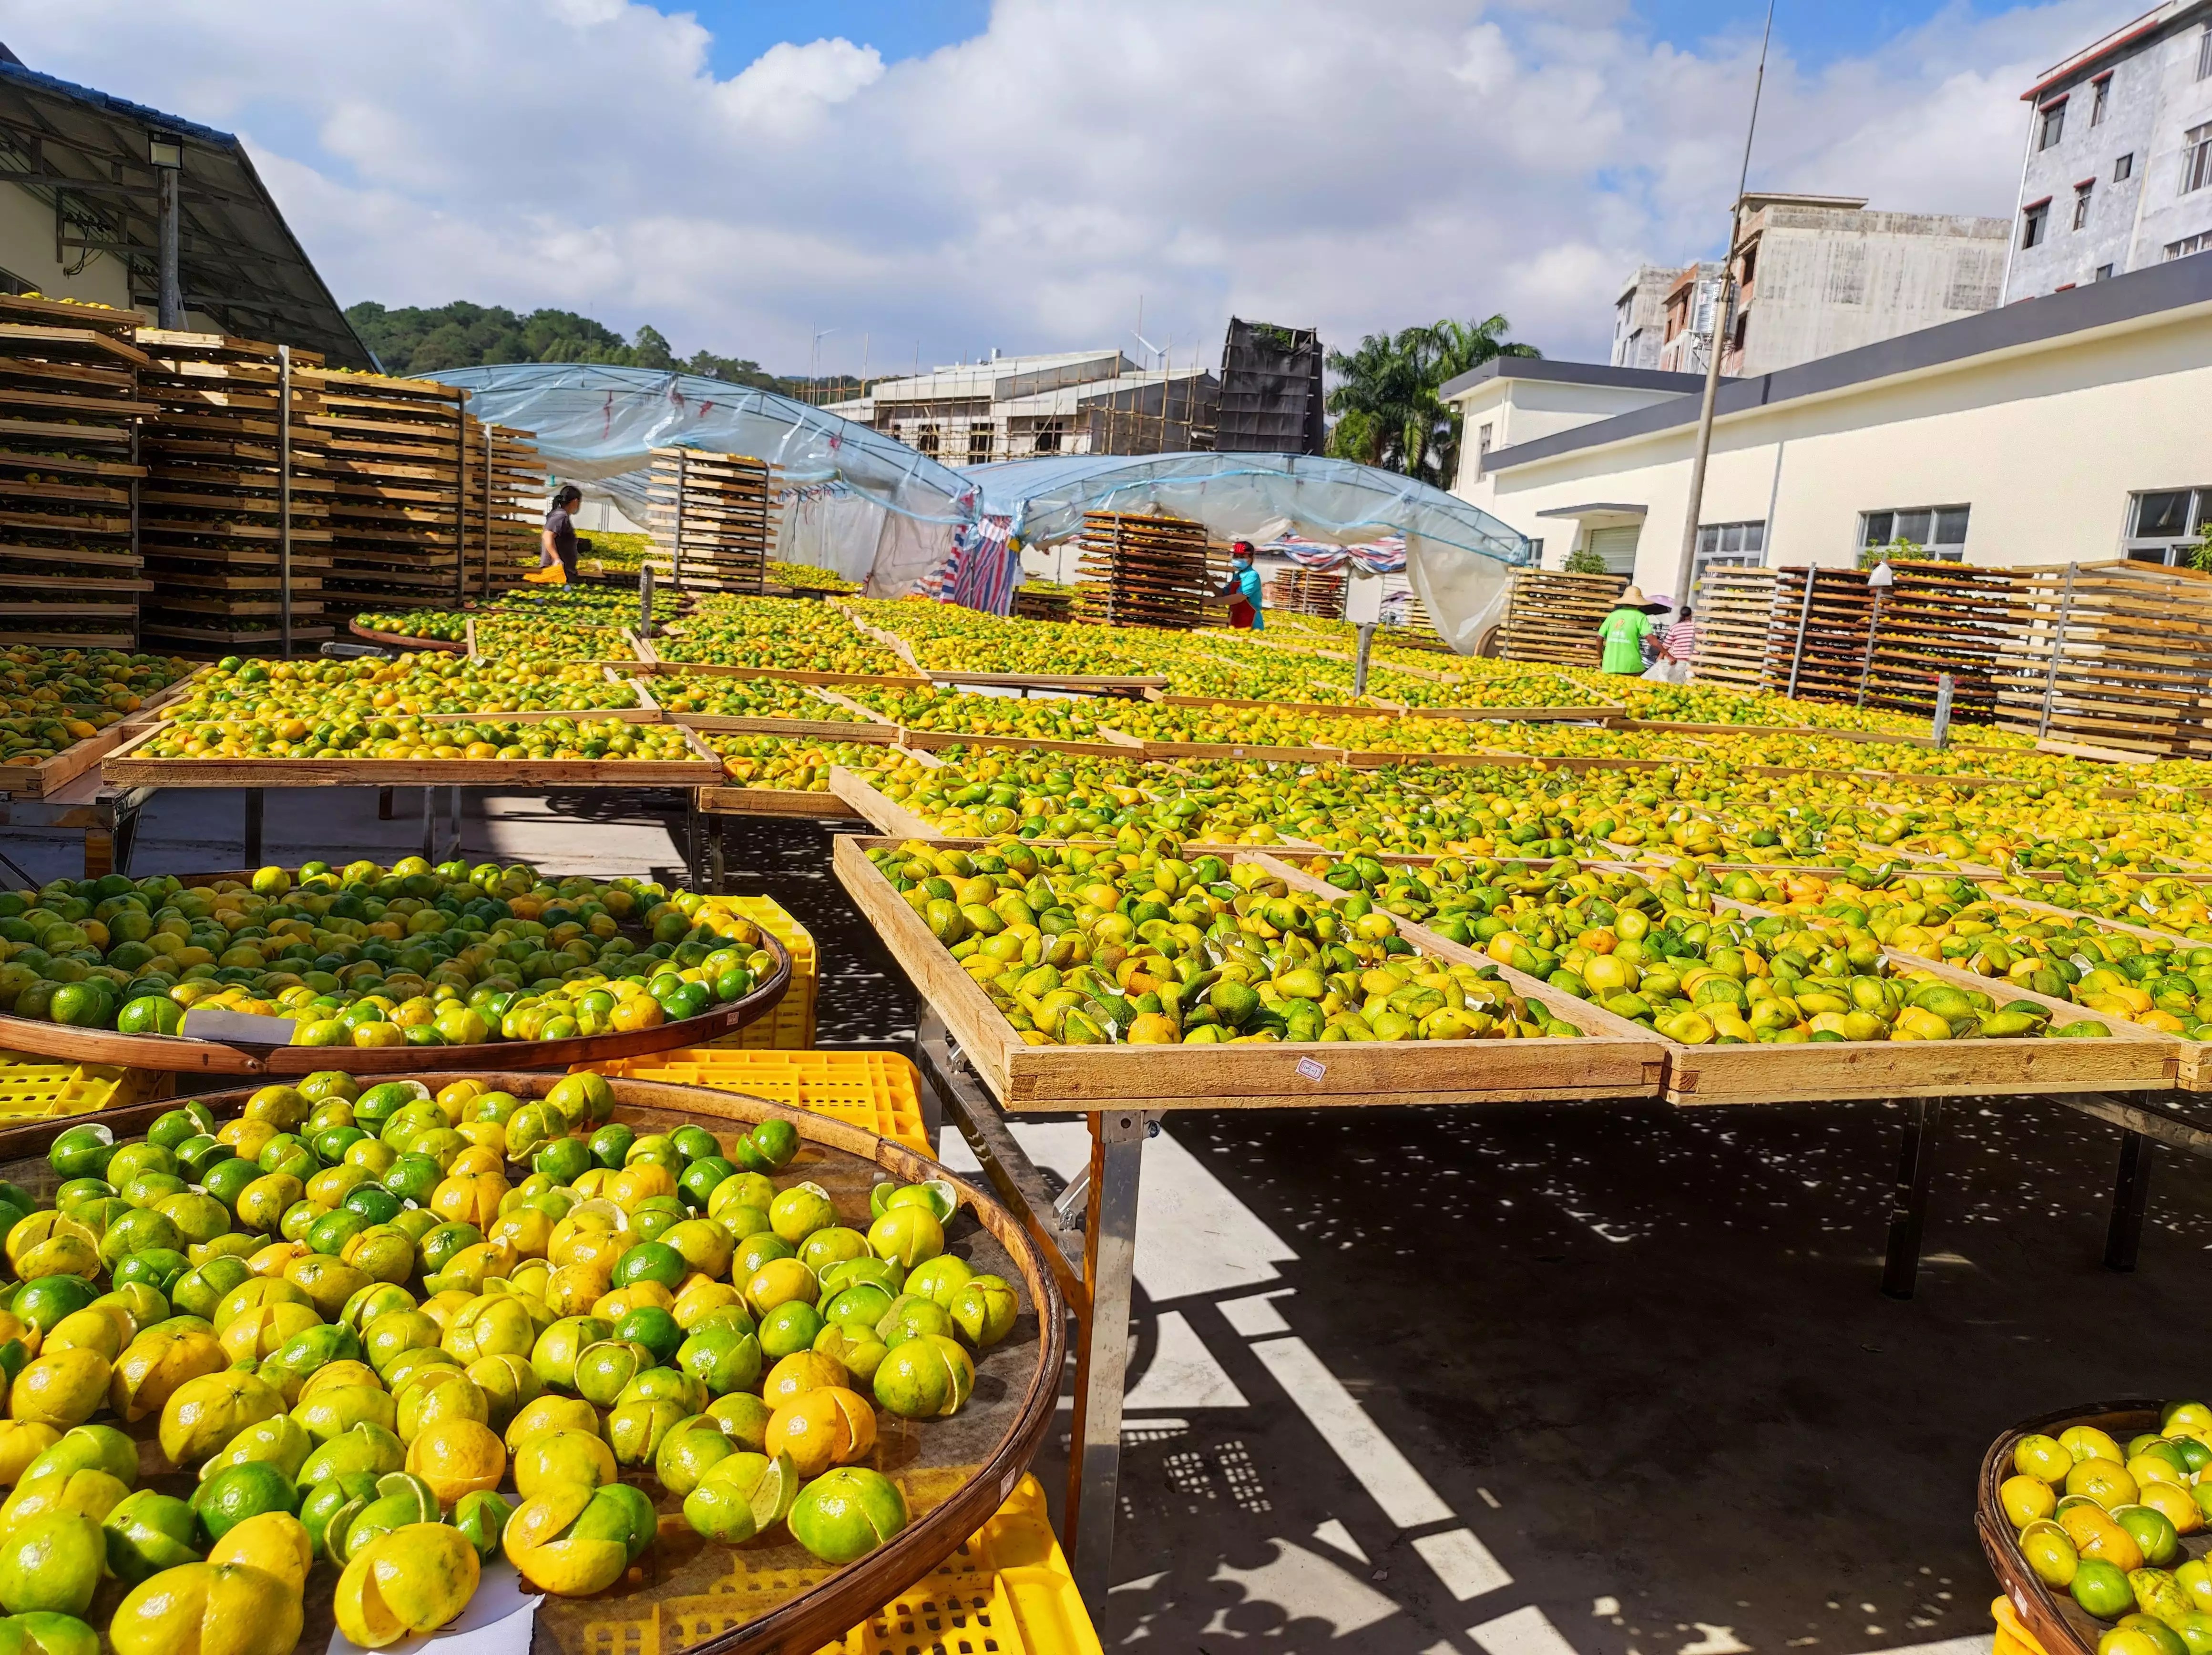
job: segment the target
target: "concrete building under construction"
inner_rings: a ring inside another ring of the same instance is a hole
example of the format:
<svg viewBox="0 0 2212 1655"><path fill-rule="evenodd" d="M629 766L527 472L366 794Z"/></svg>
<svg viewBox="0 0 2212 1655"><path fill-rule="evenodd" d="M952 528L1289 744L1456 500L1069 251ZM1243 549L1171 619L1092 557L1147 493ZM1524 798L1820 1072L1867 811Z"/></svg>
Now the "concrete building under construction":
<svg viewBox="0 0 2212 1655"><path fill-rule="evenodd" d="M951 467L1062 454L1143 454L1178 452L1209 446L1219 408L1219 381L1212 373L1199 368L1140 368L1114 349L1024 356L993 356L975 363L936 367L923 374L874 381L863 397L827 405L827 411L882 431Z"/></svg>

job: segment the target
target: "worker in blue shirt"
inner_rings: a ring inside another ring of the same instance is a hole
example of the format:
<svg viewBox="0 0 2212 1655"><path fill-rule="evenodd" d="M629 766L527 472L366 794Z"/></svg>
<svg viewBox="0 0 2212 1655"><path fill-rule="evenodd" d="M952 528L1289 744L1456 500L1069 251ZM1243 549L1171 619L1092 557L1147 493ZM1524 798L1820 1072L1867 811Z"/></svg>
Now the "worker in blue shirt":
<svg viewBox="0 0 2212 1655"><path fill-rule="evenodd" d="M1254 549L1249 542L1238 541L1232 545L1231 578L1215 596L1231 600L1229 622L1233 627L1257 631L1263 628L1261 582L1254 566Z"/></svg>

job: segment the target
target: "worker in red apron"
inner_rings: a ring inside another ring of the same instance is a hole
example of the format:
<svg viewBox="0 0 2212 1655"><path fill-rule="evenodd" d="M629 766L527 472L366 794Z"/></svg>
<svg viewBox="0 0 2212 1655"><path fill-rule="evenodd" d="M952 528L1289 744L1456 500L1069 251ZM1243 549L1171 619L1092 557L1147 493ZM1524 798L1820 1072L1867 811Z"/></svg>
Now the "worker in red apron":
<svg viewBox="0 0 2212 1655"><path fill-rule="evenodd" d="M1254 566L1254 549L1249 543L1239 540L1233 544L1231 578L1216 597L1230 599L1229 620L1231 627L1255 631L1263 629L1261 583Z"/></svg>

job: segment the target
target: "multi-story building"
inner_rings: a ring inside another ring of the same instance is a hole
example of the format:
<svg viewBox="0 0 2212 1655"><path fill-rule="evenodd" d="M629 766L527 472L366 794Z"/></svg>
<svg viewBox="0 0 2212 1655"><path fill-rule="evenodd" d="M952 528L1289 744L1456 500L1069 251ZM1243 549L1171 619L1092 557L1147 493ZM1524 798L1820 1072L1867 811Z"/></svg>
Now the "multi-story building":
<svg viewBox="0 0 2212 1655"><path fill-rule="evenodd" d="M1723 373L1733 377L1763 374L1948 321L1994 306L2002 287L2007 220L1869 210L1864 198L1754 192L1744 197L1734 258L1735 288L1723 326ZM1612 366L1701 374L1708 368L1723 265L1711 260L1674 270L1644 264L1625 283L1617 301Z"/></svg>
<svg viewBox="0 0 2212 1655"><path fill-rule="evenodd" d="M1219 381L1213 373L1198 369L1139 369L1115 349L1032 356L992 356L977 363L937 367L923 374L874 382L864 397L827 405L827 411L871 426L952 467L1060 454L1137 454L1181 452L1209 441L1219 405Z"/></svg>
<svg viewBox="0 0 2212 1655"><path fill-rule="evenodd" d="M2023 94L2028 114L2019 202L2005 290L2008 303L2103 279L2212 249L2212 0L2170 0L2052 68Z"/></svg>

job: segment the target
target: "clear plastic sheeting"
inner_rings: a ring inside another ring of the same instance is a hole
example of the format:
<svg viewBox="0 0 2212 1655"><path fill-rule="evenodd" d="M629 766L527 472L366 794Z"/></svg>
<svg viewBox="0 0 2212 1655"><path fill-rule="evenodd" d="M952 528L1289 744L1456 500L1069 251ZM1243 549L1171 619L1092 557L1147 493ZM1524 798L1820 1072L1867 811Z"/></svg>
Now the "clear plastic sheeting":
<svg viewBox="0 0 2212 1655"><path fill-rule="evenodd" d="M981 488L981 512L1007 516L1024 544L1051 545L1079 537L1086 512L1159 512L1204 523L1211 537L1265 543L1293 534L1310 542L1354 547L1393 536L1404 537L1407 575L1441 636L1462 652L1472 652L1482 634L1503 615L1513 570L1533 563L1531 543L1508 525L1455 496L1401 474L1319 456L1194 452L1145 457L1072 456L973 467L964 474Z"/></svg>
<svg viewBox="0 0 2212 1655"><path fill-rule="evenodd" d="M748 455L779 468L786 511L777 554L864 581L871 596L907 596L951 555L953 535L976 515L974 482L882 433L775 393L696 375L591 364L515 364L447 370L428 377L471 392L470 410L482 419L529 432L554 477L611 497L635 520L645 522L650 451L670 446Z"/></svg>

